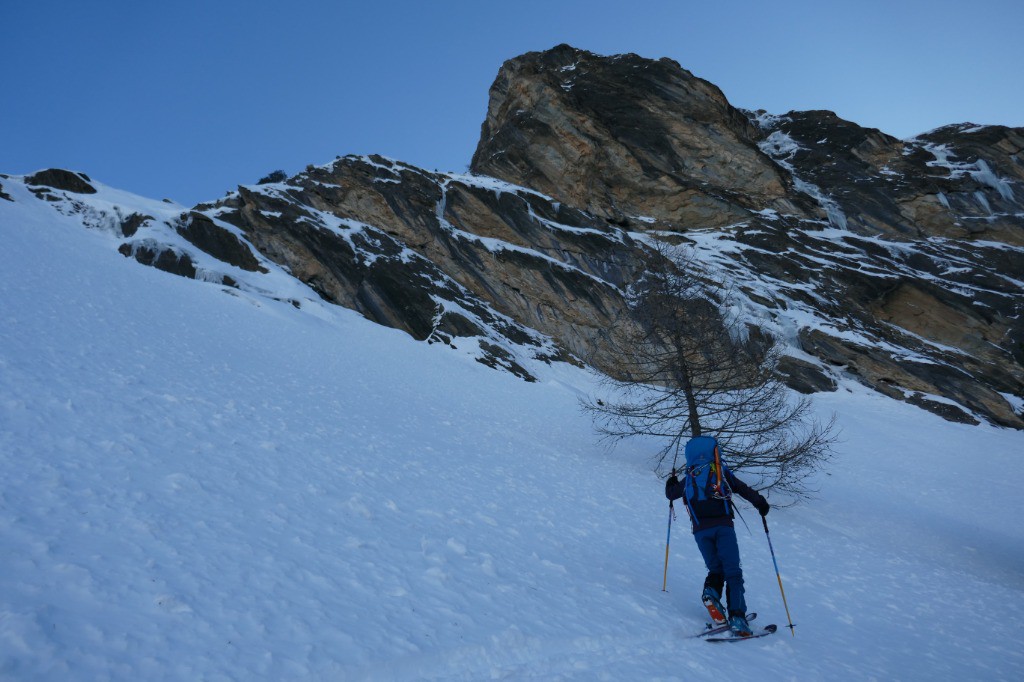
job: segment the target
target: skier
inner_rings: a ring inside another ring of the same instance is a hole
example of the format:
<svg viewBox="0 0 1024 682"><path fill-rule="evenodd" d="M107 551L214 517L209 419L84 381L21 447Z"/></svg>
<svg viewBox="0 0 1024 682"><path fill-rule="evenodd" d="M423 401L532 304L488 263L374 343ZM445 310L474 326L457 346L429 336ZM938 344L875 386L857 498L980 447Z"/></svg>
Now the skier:
<svg viewBox="0 0 1024 682"><path fill-rule="evenodd" d="M683 471L684 481L678 480L675 469L666 481L665 493L670 502L683 497L690 518L695 541L707 567L708 574L705 580L702 600L715 624L720 625L727 621L733 632L742 638L753 634L747 622L743 580L738 544L733 524L732 493L737 493L753 505L764 518L771 507L764 497L739 479L721 463L716 439L699 435L688 442L685 449L687 465ZM728 619L724 614L721 598L725 584L727 588Z"/></svg>

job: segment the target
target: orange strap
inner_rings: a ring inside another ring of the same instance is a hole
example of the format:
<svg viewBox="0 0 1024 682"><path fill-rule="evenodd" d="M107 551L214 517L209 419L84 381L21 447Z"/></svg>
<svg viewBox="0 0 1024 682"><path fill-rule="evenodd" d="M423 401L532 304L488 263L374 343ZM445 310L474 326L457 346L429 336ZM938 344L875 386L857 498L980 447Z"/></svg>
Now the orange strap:
<svg viewBox="0 0 1024 682"><path fill-rule="evenodd" d="M722 469L719 451L716 443L714 451L715 464L717 481L716 485L719 495L724 494L724 490L722 486Z"/></svg>

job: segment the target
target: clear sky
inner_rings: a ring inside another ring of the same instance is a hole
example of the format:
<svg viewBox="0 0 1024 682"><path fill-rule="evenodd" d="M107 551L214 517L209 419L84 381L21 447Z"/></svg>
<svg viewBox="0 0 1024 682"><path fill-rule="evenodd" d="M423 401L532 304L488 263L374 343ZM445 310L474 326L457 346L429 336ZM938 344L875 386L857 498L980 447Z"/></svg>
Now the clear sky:
<svg viewBox="0 0 1024 682"><path fill-rule="evenodd" d="M167 4L138 0L49 0L45 2L6 1L0 13L0 172L22 174L52 166L78 169L105 183L154 198L168 197L187 205L214 198L279 168L291 173L351 153L379 153L430 169L465 171L474 150L486 109L488 90L503 60L566 43L601 54L633 52L649 58L671 57L696 75L717 84L735 106L781 113L796 109L830 109L846 119L905 138L955 121L1024 126L1024 0L526 0L498 2L471 0L316 1L312 0L176 0Z"/></svg>

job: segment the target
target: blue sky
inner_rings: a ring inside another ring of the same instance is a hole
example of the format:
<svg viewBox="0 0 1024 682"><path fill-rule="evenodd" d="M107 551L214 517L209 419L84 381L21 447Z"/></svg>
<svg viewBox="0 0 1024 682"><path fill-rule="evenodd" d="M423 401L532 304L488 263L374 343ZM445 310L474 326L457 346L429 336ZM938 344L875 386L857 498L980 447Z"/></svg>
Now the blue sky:
<svg viewBox="0 0 1024 682"><path fill-rule="evenodd" d="M778 0L696 0L608 2L601 0L327 2L310 0L173 2L52 0L5 4L0 25L3 70L0 79L0 172L20 174L55 166L78 169L107 184L155 198L168 197L187 205L214 198L279 168L291 172L350 153L379 153L431 169L465 171L477 142L491 84L503 60L566 43L601 54L633 52L649 58L671 57L695 74L718 85L733 105L782 113L795 109L830 109L847 119L903 138L959 121L1024 126L1024 2L1013 0Z"/></svg>

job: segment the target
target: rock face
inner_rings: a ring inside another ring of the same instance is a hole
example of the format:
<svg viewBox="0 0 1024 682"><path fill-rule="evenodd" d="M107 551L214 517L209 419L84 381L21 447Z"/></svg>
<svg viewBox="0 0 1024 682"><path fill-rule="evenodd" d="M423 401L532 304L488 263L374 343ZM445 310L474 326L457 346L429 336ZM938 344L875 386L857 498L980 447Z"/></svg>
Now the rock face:
<svg viewBox="0 0 1024 682"><path fill-rule="evenodd" d="M96 190L90 183L89 177L83 174L61 169L49 169L37 173L26 178L26 184L63 190L78 194L95 194Z"/></svg>
<svg viewBox="0 0 1024 682"><path fill-rule="evenodd" d="M992 239L1018 246L1024 245L1024 231L1020 214L1024 168L1020 155L1024 147L1024 131L997 126L951 125L905 141L847 122L828 111L793 112L782 117L759 117L766 138L760 143L763 150L797 177L807 193L822 203L834 225L863 234L881 234L898 239L936 236L963 239Z"/></svg>
<svg viewBox="0 0 1024 682"><path fill-rule="evenodd" d="M788 200L788 176L756 147L757 130L745 114L732 107L717 87L690 74L670 60L651 61L630 54L604 58L563 45L547 52L529 54L505 63L491 89L487 115L471 170L536 189L557 199L617 222L638 215L670 223L714 227L745 219L749 209L774 208L788 212L800 212Z"/></svg>
<svg viewBox="0 0 1024 682"><path fill-rule="evenodd" d="M513 347L532 347L531 356L545 360L587 358L607 352L601 340L611 322L623 314L622 288L641 266L639 248L627 234L582 212L525 189L485 178L432 173L380 157L346 157L326 166L314 167L284 183L246 187L218 203L199 207L205 213L238 227L253 246L318 291L325 300L355 309L374 321L405 330L417 339L457 344L456 338L472 338L483 344L486 362L528 377L530 373L515 360ZM558 342L542 340L537 332Z"/></svg>
<svg viewBox="0 0 1024 682"><path fill-rule="evenodd" d="M116 235L121 253L147 265L248 293L273 296L265 280L284 277L304 283L303 291L426 341L468 350L481 362L532 380L536 362L569 361L615 372L608 330L626 318L628 288L643 271L651 242L662 240L689 251L707 276L725 283L735 291L731 306L753 333L771 332L787 346L779 371L795 390L833 391L845 377L953 420L1024 428L1024 129L960 124L902 141L818 110L780 116L735 109L719 89L667 60L654 61L631 55L604 57L561 46L507 61L494 83L471 175L433 173L382 157L345 157L287 178L275 176L184 212L158 205L114 207L89 200L90 179L68 171L46 171L21 180L4 175L3 199L35 195L43 205ZM281 298L302 309L309 300L282 294Z"/></svg>
<svg viewBox="0 0 1024 682"><path fill-rule="evenodd" d="M782 117L734 109L718 89L667 60L653 61L630 55L604 58L562 45L548 52L527 54L503 64L493 88L472 170L537 189L583 208L606 221L691 243L699 258L736 284L743 304L763 326L792 341L794 355L781 368L796 388L819 391L834 385L828 375L850 375L887 394L919 404L948 418L971 422L980 418L1019 428L1024 381L1024 203L1024 129L957 124L905 141L843 120L828 111L792 112Z"/></svg>

